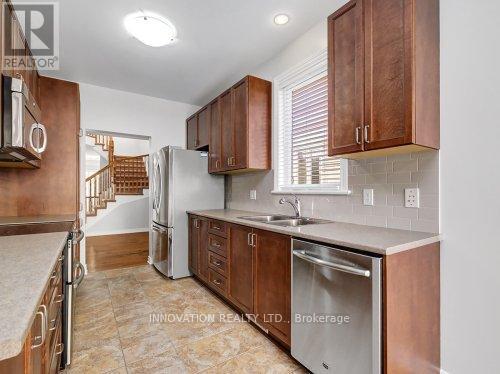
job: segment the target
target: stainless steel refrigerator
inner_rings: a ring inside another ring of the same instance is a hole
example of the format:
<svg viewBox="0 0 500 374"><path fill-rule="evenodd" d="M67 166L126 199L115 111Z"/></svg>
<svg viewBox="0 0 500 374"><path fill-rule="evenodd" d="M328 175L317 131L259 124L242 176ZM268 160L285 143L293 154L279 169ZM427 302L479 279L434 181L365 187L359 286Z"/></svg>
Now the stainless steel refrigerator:
<svg viewBox="0 0 500 374"><path fill-rule="evenodd" d="M224 177L208 174L208 158L206 153L168 146L153 155L152 198L152 263L161 272L167 276L175 279L191 275L188 269L188 217L185 211L192 210L220 209L224 208Z"/></svg>

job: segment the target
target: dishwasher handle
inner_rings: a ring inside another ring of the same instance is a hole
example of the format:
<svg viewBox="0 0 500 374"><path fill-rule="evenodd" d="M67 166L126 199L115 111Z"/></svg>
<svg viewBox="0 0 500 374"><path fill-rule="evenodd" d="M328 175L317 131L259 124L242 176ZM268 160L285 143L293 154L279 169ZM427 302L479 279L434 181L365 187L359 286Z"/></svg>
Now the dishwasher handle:
<svg viewBox="0 0 500 374"><path fill-rule="evenodd" d="M327 267L331 269L355 275L369 278L371 274L370 270L365 269L363 268L350 266L336 263L323 260L316 257L310 256L306 254L304 250L294 250L293 255L298 257L304 260L317 265Z"/></svg>

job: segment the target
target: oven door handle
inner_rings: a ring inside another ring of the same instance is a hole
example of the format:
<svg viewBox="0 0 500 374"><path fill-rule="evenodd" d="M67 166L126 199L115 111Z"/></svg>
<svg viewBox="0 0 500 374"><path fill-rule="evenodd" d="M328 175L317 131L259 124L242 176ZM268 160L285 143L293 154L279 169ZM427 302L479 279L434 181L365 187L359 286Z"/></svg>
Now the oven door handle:
<svg viewBox="0 0 500 374"><path fill-rule="evenodd" d="M79 243L83 238L84 237L84 233L83 230L79 229L79 230L73 232L73 235L77 235L77 237L73 239L72 240L73 245L75 245Z"/></svg>
<svg viewBox="0 0 500 374"><path fill-rule="evenodd" d="M359 267L354 267L336 263L323 260L316 257L310 256L306 254L303 250L297 251L299 250L294 250L293 255L304 260L317 265L327 267L331 269L351 274L355 275L369 278L371 274L369 270Z"/></svg>
<svg viewBox="0 0 500 374"><path fill-rule="evenodd" d="M78 287L83 280L85 275L85 270L82 263L81 262L77 262L76 267L76 269L80 271L79 275L78 276L74 281L73 284L75 289Z"/></svg>

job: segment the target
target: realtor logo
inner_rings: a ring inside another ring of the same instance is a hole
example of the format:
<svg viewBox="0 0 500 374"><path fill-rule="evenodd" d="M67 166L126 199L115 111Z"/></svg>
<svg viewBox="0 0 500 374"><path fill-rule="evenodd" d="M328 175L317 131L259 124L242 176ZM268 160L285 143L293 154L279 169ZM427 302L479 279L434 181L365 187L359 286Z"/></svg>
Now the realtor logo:
<svg viewBox="0 0 500 374"><path fill-rule="evenodd" d="M6 38L4 59L3 64L4 69L11 70L32 70L34 64L38 70L59 70L59 4L55 2L12 2L13 12L8 3L3 2L4 14L11 16L10 23L6 21L4 25L4 32L6 36L10 34L10 38ZM26 55L26 45L29 46L33 59Z"/></svg>

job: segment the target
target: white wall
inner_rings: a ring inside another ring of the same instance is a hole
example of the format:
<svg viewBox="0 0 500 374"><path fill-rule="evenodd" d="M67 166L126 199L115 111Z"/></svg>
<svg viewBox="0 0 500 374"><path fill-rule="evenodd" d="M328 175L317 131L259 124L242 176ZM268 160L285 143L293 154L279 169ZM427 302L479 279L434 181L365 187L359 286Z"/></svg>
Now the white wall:
<svg viewBox="0 0 500 374"><path fill-rule="evenodd" d="M136 156L140 155L149 154L150 150L149 140L138 139L134 138L120 137L117 136L113 137L114 143L114 154L118 156Z"/></svg>
<svg viewBox="0 0 500 374"><path fill-rule="evenodd" d="M80 83L81 119L81 127L84 133L88 129L150 137L149 151L144 153L152 153L164 146L171 145L185 147L186 136L185 119L200 108L193 105L146 96L87 84ZM80 167L84 176L85 164L85 154L80 156ZM85 202L85 185L82 179L81 189L81 201ZM121 210L121 216L125 217L134 213L133 208L125 211ZM85 139L81 138L80 149L85 150ZM148 212L151 212L151 198L149 202ZM85 221L84 212L80 218ZM85 259L82 255L82 262L85 263ZM98 230L97 225L93 230ZM114 219L115 223L120 221Z"/></svg>
<svg viewBox="0 0 500 374"><path fill-rule="evenodd" d="M500 165L498 153L500 130L498 111L500 100L500 41L500 2L493 0L472 1L468 0L441 0L441 208L441 227L443 232L441 269L442 321L442 368L452 374L487 373L500 373L500 241L498 236L500 220L500 204L498 198L500 190Z"/></svg>
<svg viewBox="0 0 500 374"><path fill-rule="evenodd" d="M151 150L154 151L166 145L185 146L185 138L186 134L185 123L186 118L196 111L199 107L188 104L166 100L85 84L80 84L81 110L81 124L87 129L124 133L151 137Z"/></svg>

